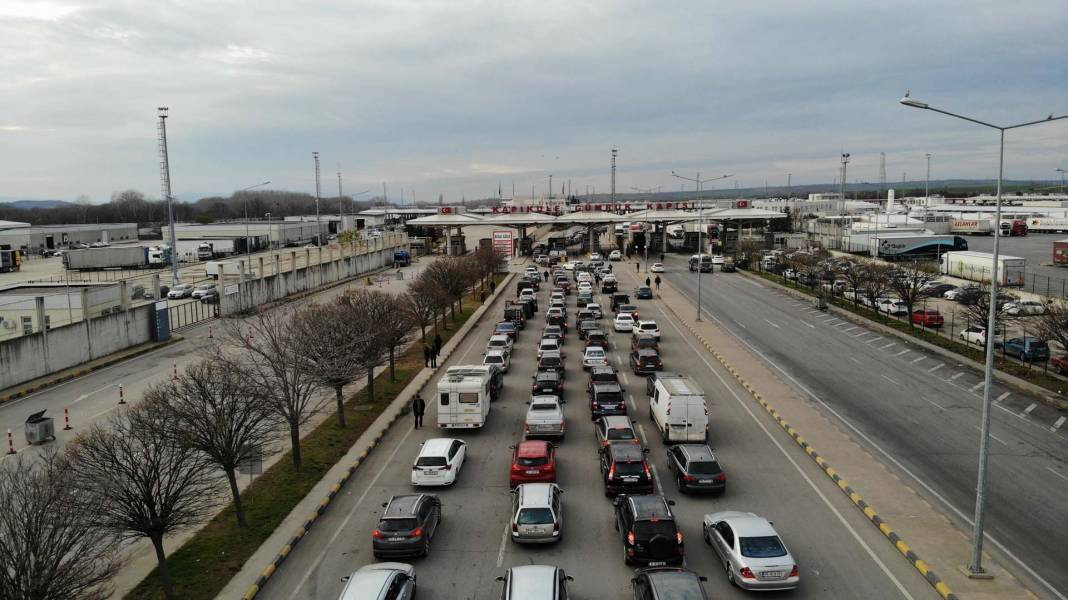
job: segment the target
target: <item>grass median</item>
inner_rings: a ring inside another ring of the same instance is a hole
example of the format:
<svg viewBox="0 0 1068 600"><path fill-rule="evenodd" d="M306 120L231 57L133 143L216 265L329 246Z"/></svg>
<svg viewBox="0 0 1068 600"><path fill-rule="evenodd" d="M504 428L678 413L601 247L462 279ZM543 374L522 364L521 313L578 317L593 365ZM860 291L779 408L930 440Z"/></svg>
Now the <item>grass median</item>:
<svg viewBox="0 0 1068 600"><path fill-rule="evenodd" d="M981 363L985 362L984 350L981 346L961 343L932 329L912 325L908 321L892 317L840 297L832 297L831 302L834 306L848 311L854 314L955 353L963 357ZM1058 394L1068 388L1068 382L1047 373L1044 366L1029 365L1001 356L995 351L995 368ZM787 287L811 296L815 295L813 289L764 271L746 271L782 286Z"/></svg>
<svg viewBox="0 0 1068 600"><path fill-rule="evenodd" d="M334 417L327 418L304 437L301 443L303 463L301 471L294 470L288 451L242 492L249 525L244 531L237 524L232 502L168 558L177 596L185 600L209 600L215 598L293 509L346 453L384 409L393 401L423 367L422 344L417 333L414 344L396 357L396 381L389 381L388 367L375 378L375 399L369 402L366 388L351 395L346 402L347 427L341 428ZM480 305L477 291L465 298L464 309L457 312L455 320L449 319L449 329L438 329L444 343L448 342ZM165 598L155 569L125 597L140 600L155 600ZM327 402L327 411L334 404Z"/></svg>

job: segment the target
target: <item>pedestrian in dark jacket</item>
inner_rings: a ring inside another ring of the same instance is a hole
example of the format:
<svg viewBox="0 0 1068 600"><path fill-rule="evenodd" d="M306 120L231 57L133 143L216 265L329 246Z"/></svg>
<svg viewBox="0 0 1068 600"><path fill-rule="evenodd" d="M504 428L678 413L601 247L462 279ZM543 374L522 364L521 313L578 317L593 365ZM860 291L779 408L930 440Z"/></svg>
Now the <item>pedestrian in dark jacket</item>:
<svg viewBox="0 0 1068 600"><path fill-rule="evenodd" d="M436 348L431 348L431 356L430 354L431 365L429 365L433 368L437 368L437 359L439 355L439 350Z"/></svg>
<svg viewBox="0 0 1068 600"><path fill-rule="evenodd" d="M656 289L659 290L661 285L661 279L659 275L655 278L654 282L656 286Z"/></svg>
<svg viewBox="0 0 1068 600"><path fill-rule="evenodd" d="M441 338L440 334L436 333L435 335L433 348L434 346L435 355L439 355L443 344L442 338Z"/></svg>
<svg viewBox="0 0 1068 600"><path fill-rule="evenodd" d="M423 417L425 412L426 404L424 400L417 394L412 403L412 409L415 423L413 428L417 429L421 428L423 423Z"/></svg>
<svg viewBox="0 0 1068 600"><path fill-rule="evenodd" d="M494 293L496 288L496 284L494 280L493 282L491 279L490 286L491 293Z"/></svg>
<svg viewBox="0 0 1068 600"><path fill-rule="evenodd" d="M651 281L649 277L646 277L645 282L645 286L648 287L651 285Z"/></svg>
<svg viewBox="0 0 1068 600"><path fill-rule="evenodd" d="M423 352L424 356L424 366L429 368L432 354L432 350L429 346L424 344Z"/></svg>

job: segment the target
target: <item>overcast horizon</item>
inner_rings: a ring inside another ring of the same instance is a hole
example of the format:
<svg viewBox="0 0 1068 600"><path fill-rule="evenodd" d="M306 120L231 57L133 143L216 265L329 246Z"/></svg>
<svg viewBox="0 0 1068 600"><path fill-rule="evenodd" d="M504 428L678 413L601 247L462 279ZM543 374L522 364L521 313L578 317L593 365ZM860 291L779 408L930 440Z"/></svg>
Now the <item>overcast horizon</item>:
<svg viewBox="0 0 1068 600"><path fill-rule="evenodd" d="M569 178L575 193L609 191L611 147L619 148L617 192L654 188L678 192L682 183L669 172L710 177L732 172L741 187L782 186L833 182L838 174L840 152L851 153L848 182L879 182L879 152L886 152L887 183L922 179L929 151L932 179L991 179L997 175L997 131L898 104L906 90L931 105L1002 125L1068 113L1068 13L1060 2L767 2L753 3L547 2L507 5L491 2L275 2L201 4L5 0L0 15L0 197L107 200L115 190L131 188L159 197L156 106L169 106L168 133L173 192L177 196L231 192L270 179L272 188L315 193L312 151L321 153L323 196L336 196L339 162L346 194L381 195L384 181L391 201L436 201L440 192L448 203L494 195L499 182L505 195L547 194L549 173L556 194ZM1056 168L1068 169L1068 120L1008 132L1004 176L1016 180L1060 180Z"/></svg>

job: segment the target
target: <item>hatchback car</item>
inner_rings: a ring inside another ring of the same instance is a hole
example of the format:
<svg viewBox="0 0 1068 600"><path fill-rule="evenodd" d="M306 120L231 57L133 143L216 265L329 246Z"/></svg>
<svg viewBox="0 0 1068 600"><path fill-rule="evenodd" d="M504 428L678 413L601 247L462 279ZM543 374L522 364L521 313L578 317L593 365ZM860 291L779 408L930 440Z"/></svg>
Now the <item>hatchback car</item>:
<svg viewBox="0 0 1068 600"><path fill-rule="evenodd" d="M526 565L509 568L504 576L497 577L498 581L503 582L503 588L500 596L501 600L566 600L570 597L568 591L568 582L573 581L572 577L565 574L564 570L556 566L536 565Z"/></svg>
<svg viewBox="0 0 1068 600"><path fill-rule="evenodd" d="M545 337L540 341L537 352L537 356L540 360L545 351L554 352L558 352L561 350L559 338L551 338Z"/></svg>
<svg viewBox="0 0 1068 600"><path fill-rule="evenodd" d="M590 311L594 315L593 318L595 319L599 319L603 317L603 313L602 309L598 303L587 303L584 310Z"/></svg>
<svg viewBox="0 0 1068 600"><path fill-rule="evenodd" d="M611 294L617 292L618 288L618 282L614 279L609 279L607 278L602 281L601 288L602 293Z"/></svg>
<svg viewBox="0 0 1068 600"><path fill-rule="evenodd" d="M633 371L637 375L647 375L663 369L663 363L658 351L651 348L642 348L630 352L630 364Z"/></svg>
<svg viewBox="0 0 1068 600"><path fill-rule="evenodd" d="M617 314L627 314L631 315L636 322L639 318L639 312L637 306L629 304L625 304L617 307Z"/></svg>
<svg viewBox="0 0 1068 600"><path fill-rule="evenodd" d="M542 335L542 339L549 338L558 340L560 344L564 344L564 332L561 327L554 325L549 325L544 328Z"/></svg>
<svg viewBox="0 0 1068 600"><path fill-rule="evenodd" d="M586 347L582 360L582 365L584 370L587 370L595 366L608 366L608 358L607 354L603 348L595 346Z"/></svg>
<svg viewBox="0 0 1068 600"><path fill-rule="evenodd" d="M595 431L598 441L601 446L605 446L612 442L623 442L640 443L632 420L626 416L603 416L595 422Z"/></svg>
<svg viewBox="0 0 1068 600"><path fill-rule="evenodd" d="M433 486L452 485L456 481L460 469L466 457L466 445L462 440L449 438L431 438L422 443L420 451L413 465L411 477L411 483L415 486Z"/></svg>
<svg viewBox="0 0 1068 600"><path fill-rule="evenodd" d="M1028 336L1009 339L1003 342L1004 353L1010 356L1014 356L1020 360L1027 362L1045 362L1049 360L1050 356L1049 346L1046 341L1033 337ZM995 341L995 346L1002 345L999 341Z"/></svg>
<svg viewBox="0 0 1068 600"><path fill-rule="evenodd" d="M605 490L605 495L610 497L619 494L651 494L654 490L654 482L650 468L646 460L645 455L648 451L639 445L627 442L611 442L600 449L600 468L602 473Z"/></svg>
<svg viewBox="0 0 1068 600"><path fill-rule="evenodd" d="M507 373L510 368L510 353L506 350L490 350L486 352L482 365L494 365L501 369L502 372Z"/></svg>
<svg viewBox="0 0 1068 600"><path fill-rule="evenodd" d="M636 299L653 299L654 295L652 289L647 286L641 286L634 290L636 291L634 293Z"/></svg>
<svg viewBox="0 0 1068 600"><path fill-rule="evenodd" d="M650 335L654 337L659 341L661 337L661 332L657 324L654 320L640 320L635 324L633 332L635 335L642 334Z"/></svg>
<svg viewBox="0 0 1068 600"><path fill-rule="evenodd" d="M442 510L440 500L435 494L416 494L395 496L382 505L385 509L372 536L372 549L375 558L391 557L428 556L431 546L431 538L436 534L441 518Z"/></svg>
<svg viewBox="0 0 1068 600"><path fill-rule="evenodd" d="M721 494L726 490L726 476L717 458L709 446L702 444L682 444L669 447L667 454L667 466L669 471L673 473L677 489L681 492L710 492Z"/></svg>
<svg viewBox="0 0 1068 600"><path fill-rule="evenodd" d="M538 363L537 372L552 371L559 373L561 379L565 379L565 368L562 355L558 352L545 352Z"/></svg>
<svg viewBox="0 0 1068 600"><path fill-rule="evenodd" d="M608 256L608 260L613 261L622 261L622 253L618 250L612 250Z"/></svg>
<svg viewBox="0 0 1068 600"><path fill-rule="evenodd" d="M650 268L650 272L657 273L665 273L665 268L662 263L654 263Z"/></svg>
<svg viewBox="0 0 1068 600"><path fill-rule="evenodd" d="M542 437L548 437L563 438L566 433L566 423L562 407L562 401L555 395L541 395L532 397L528 404L527 413L524 422L524 433L527 438Z"/></svg>
<svg viewBox="0 0 1068 600"><path fill-rule="evenodd" d="M783 543L771 522L753 513L732 511L725 511L705 515L703 519L703 534L705 541L711 545L726 569L728 581L744 589L757 590L783 590L796 588L799 583L799 570L796 562Z"/></svg>
<svg viewBox="0 0 1068 600"><path fill-rule="evenodd" d="M549 442L542 440L525 440L512 447L513 453L510 475L510 486L514 487L523 483L546 482L555 482L557 476L555 446Z"/></svg>
<svg viewBox="0 0 1068 600"><path fill-rule="evenodd" d="M562 490L554 483L525 483L519 485L511 492L513 497L511 519L511 539L518 543L548 543L559 541L562 536L563 513L562 508Z"/></svg>
<svg viewBox="0 0 1068 600"><path fill-rule="evenodd" d="M172 287L167 293L167 299L179 299L191 297L194 288L192 284L178 284Z"/></svg>
<svg viewBox="0 0 1068 600"><path fill-rule="evenodd" d="M659 343L657 339L649 335L643 335L640 334L631 336L631 350L636 351L642 349L648 349L659 350Z"/></svg>
<svg viewBox="0 0 1068 600"><path fill-rule="evenodd" d="M595 346L603 348L606 350L610 348L610 342L607 334L602 329L593 329L595 330L588 331L585 338L586 347L590 347Z"/></svg>
<svg viewBox="0 0 1068 600"><path fill-rule="evenodd" d="M537 373L533 377L533 383L531 391L532 395L553 395L562 399L564 390L563 380L559 372L555 371L542 371Z"/></svg>
<svg viewBox="0 0 1068 600"><path fill-rule="evenodd" d="M923 327L938 328L944 325L945 320L942 314L936 309L930 308L914 310L911 319L913 324L919 325Z"/></svg>
<svg viewBox="0 0 1068 600"><path fill-rule="evenodd" d="M517 336L518 330L514 323L510 321L505 321L496 324L494 331L494 335L506 335L514 340Z"/></svg>
<svg viewBox="0 0 1068 600"><path fill-rule="evenodd" d="M634 600L709 600L702 583L708 580L693 571L679 567L654 567L638 569L631 581Z"/></svg>
<svg viewBox="0 0 1068 600"><path fill-rule="evenodd" d="M1039 301L1035 300L1016 300L1018 301L1007 303L1004 307L1005 312L1009 315L1018 316L1041 315L1046 313L1047 309L1046 305Z"/></svg>
<svg viewBox="0 0 1068 600"><path fill-rule="evenodd" d="M614 367L609 366L607 367L594 367L589 370L589 378L587 384L587 393L592 393L594 384L599 383L619 383L617 371Z"/></svg>
<svg viewBox="0 0 1068 600"><path fill-rule="evenodd" d="M670 507L674 505L674 501L666 500L663 496L650 493L637 495L622 495L614 498L616 528L622 536L624 545L624 560L626 564L640 563L652 566L663 566L669 564L680 565L684 558L684 546L682 533L676 523Z"/></svg>
<svg viewBox="0 0 1068 600"><path fill-rule="evenodd" d="M618 313L613 321L614 330L618 332L631 332L635 323L634 317L628 313Z"/></svg>
<svg viewBox="0 0 1068 600"><path fill-rule="evenodd" d="M581 339L585 339L587 333L590 331L599 329L599 323L595 320L586 320L580 322L577 329L579 338Z"/></svg>
<svg viewBox="0 0 1068 600"><path fill-rule="evenodd" d="M411 600L415 598L416 588L416 578L413 567L409 564L394 562L386 562L377 564L365 565L350 575L342 578L345 584L338 600L363 600L369 598L380 600Z"/></svg>
<svg viewBox="0 0 1068 600"><path fill-rule="evenodd" d="M963 341L970 344L985 345L986 341L986 328L981 326L976 326L972 325L962 330L958 333L958 337ZM1001 330L995 330L995 338L1002 334Z"/></svg>
<svg viewBox="0 0 1068 600"><path fill-rule="evenodd" d="M627 411L622 389L619 383L594 383L590 392L590 399L591 419L595 420L604 416L617 415L626 415Z"/></svg>

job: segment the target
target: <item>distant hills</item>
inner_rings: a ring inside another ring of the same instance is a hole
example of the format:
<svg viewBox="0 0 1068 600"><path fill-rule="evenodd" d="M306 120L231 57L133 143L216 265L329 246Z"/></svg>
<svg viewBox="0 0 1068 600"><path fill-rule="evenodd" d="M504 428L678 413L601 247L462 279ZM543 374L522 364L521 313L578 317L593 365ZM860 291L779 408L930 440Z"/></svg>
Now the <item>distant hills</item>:
<svg viewBox="0 0 1068 600"><path fill-rule="evenodd" d="M61 200L41 199L35 199L29 200L4 197L0 197L0 203L3 203L10 207L28 210L36 208L53 208L63 206L69 206L73 203Z"/></svg>

